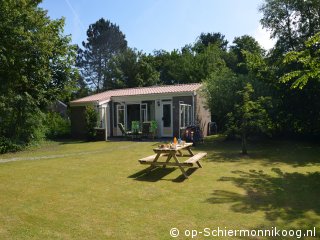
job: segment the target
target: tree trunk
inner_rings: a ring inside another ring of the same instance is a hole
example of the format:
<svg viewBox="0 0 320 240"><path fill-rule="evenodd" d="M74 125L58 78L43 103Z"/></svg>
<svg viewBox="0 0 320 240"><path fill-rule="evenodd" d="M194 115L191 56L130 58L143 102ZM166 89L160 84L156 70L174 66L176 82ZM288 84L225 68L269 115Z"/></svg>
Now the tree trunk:
<svg viewBox="0 0 320 240"><path fill-rule="evenodd" d="M246 156L247 152L247 143L246 134L244 133L241 134L242 148L242 154L245 154Z"/></svg>

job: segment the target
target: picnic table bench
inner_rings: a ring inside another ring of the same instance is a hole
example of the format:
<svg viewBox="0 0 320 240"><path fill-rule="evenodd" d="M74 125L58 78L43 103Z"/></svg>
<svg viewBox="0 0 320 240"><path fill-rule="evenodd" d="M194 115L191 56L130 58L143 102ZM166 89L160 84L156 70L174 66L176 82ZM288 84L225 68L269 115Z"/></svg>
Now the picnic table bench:
<svg viewBox="0 0 320 240"><path fill-rule="evenodd" d="M146 164L150 165L154 167L159 166L163 166L164 168L167 166L178 166L185 177L188 178L188 176L183 168L184 167L193 167L195 163L199 168L203 168L200 162L198 161L207 155L207 153L203 152L198 153L194 154L191 150L192 143L186 143L183 145L178 145L177 144L175 148L154 148L153 150L156 154L139 159L140 164ZM183 155L182 150L187 150L189 153L190 158L182 162L179 161L177 157L181 157L186 155ZM164 157L165 159L166 157L165 161L159 161L159 159ZM174 159L174 162L170 162L171 159Z"/></svg>

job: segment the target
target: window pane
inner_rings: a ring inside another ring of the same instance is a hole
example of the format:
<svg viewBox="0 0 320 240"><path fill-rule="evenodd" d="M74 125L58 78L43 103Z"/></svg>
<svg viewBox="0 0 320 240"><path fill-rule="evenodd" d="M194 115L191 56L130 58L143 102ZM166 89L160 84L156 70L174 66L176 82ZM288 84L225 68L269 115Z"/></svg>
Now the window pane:
<svg viewBox="0 0 320 240"><path fill-rule="evenodd" d="M181 127L185 127L184 118L184 107L182 104L180 107L180 125Z"/></svg>
<svg viewBox="0 0 320 240"><path fill-rule="evenodd" d="M185 108L184 112L185 126L188 126L189 125L188 120L188 112L187 114L188 109L186 105L185 107L184 110Z"/></svg>
<svg viewBox="0 0 320 240"><path fill-rule="evenodd" d="M118 123L122 123L124 126L124 109L119 109L118 112Z"/></svg>
<svg viewBox="0 0 320 240"><path fill-rule="evenodd" d="M169 104L164 104L163 107L163 126L166 127L171 127L171 105Z"/></svg>

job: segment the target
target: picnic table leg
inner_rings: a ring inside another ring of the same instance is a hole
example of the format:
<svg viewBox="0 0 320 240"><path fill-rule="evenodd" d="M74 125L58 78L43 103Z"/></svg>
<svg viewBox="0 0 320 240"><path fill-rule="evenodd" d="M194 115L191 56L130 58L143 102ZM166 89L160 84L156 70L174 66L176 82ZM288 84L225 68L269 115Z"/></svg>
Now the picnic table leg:
<svg viewBox="0 0 320 240"><path fill-rule="evenodd" d="M181 150L180 150L178 150L179 156L181 156L182 158L183 154Z"/></svg>
<svg viewBox="0 0 320 240"><path fill-rule="evenodd" d="M172 154L168 154L167 158L166 163L168 163L172 157ZM166 164L164 164L163 167L164 169L166 166Z"/></svg>
<svg viewBox="0 0 320 240"><path fill-rule="evenodd" d="M202 166L200 162L198 161L196 162L200 169L201 167L202 169Z"/></svg>
<svg viewBox="0 0 320 240"><path fill-rule="evenodd" d="M154 160L153 159L153 163L158 161L158 160L161 155L161 153L157 153L157 154ZM157 167L155 165L151 163L151 167L154 167L150 169L150 172L153 168Z"/></svg>
<svg viewBox="0 0 320 240"><path fill-rule="evenodd" d="M194 154L191 149L192 148L188 147L186 148L188 152L189 152L191 156L194 156Z"/></svg>
<svg viewBox="0 0 320 240"><path fill-rule="evenodd" d="M176 162L178 167L179 167L185 178L188 178L188 176L185 171L181 165L181 164L178 160L175 154L173 155L172 156Z"/></svg>

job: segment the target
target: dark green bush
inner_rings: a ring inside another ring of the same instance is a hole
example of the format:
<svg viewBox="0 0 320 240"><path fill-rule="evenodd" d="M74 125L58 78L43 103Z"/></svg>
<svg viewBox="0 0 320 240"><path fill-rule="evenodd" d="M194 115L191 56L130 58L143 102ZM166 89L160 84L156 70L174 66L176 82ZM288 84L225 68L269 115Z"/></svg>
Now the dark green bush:
<svg viewBox="0 0 320 240"><path fill-rule="evenodd" d="M46 137L51 139L60 138L65 138L70 137L71 129L71 124L69 119L62 118L60 114L54 112L50 112L46 114L45 124L46 126Z"/></svg>
<svg viewBox="0 0 320 240"><path fill-rule="evenodd" d="M20 150L25 146L16 143L9 139L2 136L1 138L0 136L0 154L2 154L8 152L15 152Z"/></svg>
<svg viewBox="0 0 320 240"><path fill-rule="evenodd" d="M94 107L92 106L87 106L86 109L85 114L86 124L87 136L88 140L94 140L96 136L97 133L96 130L98 118L98 114Z"/></svg>

